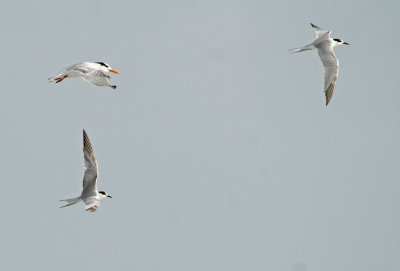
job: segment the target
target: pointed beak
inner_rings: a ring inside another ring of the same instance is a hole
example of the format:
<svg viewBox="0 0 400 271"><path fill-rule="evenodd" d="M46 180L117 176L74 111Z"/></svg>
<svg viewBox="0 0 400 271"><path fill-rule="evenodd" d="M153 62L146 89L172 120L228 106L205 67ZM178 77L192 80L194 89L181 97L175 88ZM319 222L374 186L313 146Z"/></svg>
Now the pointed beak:
<svg viewBox="0 0 400 271"><path fill-rule="evenodd" d="M349 43L345 42L343 42L343 44L347 45L351 45Z"/></svg>
<svg viewBox="0 0 400 271"><path fill-rule="evenodd" d="M109 70L108 68L109 72L117 73L115 74L120 74L118 71L110 68Z"/></svg>
<svg viewBox="0 0 400 271"><path fill-rule="evenodd" d="M107 196L107 197L112 198L112 196L108 195Z"/></svg>

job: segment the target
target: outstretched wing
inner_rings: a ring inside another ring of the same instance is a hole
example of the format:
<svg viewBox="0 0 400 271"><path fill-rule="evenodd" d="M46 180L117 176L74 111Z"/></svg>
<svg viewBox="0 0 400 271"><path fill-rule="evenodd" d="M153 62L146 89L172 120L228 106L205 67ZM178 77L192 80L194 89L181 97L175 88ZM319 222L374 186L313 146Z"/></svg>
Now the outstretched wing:
<svg viewBox="0 0 400 271"><path fill-rule="evenodd" d="M98 172L98 168L97 161L95 156L89 139L87 135L85 130L83 130L83 144L84 162L86 169L84 173L83 182L83 190L82 194L86 194L95 193L96 190L97 192L96 185Z"/></svg>
<svg viewBox="0 0 400 271"><path fill-rule="evenodd" d="M328 37L329 37L331 32L330 30L326 30L321 28L317 26L312 23L311 24L311 25L315 32L314 36L315 40L326 35Z"/></svg>
<svg viewBox="0 0 400 271"><path fill-rule="evenodd" d="M327 42L318 47L318 51L319 55L324 67L324 89L326 97L326 105L328 105L333 94L334 89L338 75L339 62L335 55L333 51L333 44L328 42Z"/></svg>
<svg viewBox="0 0 400 271"><path fill-rule="evenodd" d="M75 77L79 76L83 76L85 75L92 70L88 67L86 62L81 62L83 63L78 63L68 67L58 73L56 76L48 78L48 79L50 82L57 81L57 79L61 78L63 79L68 76L71 76Z"/></svg>
<svg viewBox="0 0 400 271"><path fill-rule="evenodd" d="M94 71L89 72L83 76L84 79L97 86L110 86L109 82L110 76L107 75L103 72L98 70L94 70Z"/></svg>

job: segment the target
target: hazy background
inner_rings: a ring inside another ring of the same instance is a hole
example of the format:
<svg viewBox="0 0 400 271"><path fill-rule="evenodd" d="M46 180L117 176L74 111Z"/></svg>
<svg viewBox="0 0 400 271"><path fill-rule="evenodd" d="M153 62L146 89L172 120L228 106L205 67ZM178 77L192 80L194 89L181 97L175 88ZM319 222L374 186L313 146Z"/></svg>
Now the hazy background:
<svg viewBox="0 0 400 271"><path fill-rule="evenodd" d="M1 64L0 135L1 222L0 227L0 266L2 270L204 270L332 271L376 270L397 271L400 267L400 249L399 114L399 1L131 1L81 0L75 1L2 1L0 5ZM335 92L329 106L325 107L322 65L316 51L289 55L288 49L312 42L314 36L310 22L333 31L332 37L341 38L352 45L334 49L341 65ZM81 191L83 171L82 128L87 130L97 157L100 172L98 187L112 195L112 199L103 200L97 213L87 213L82 204L60 210L58 200L78 196ZM48 83L47 78L68 66L81 61L104 61L120 72L111 76L118 89L93 86L79 79L66 80L56 85Z"/></svg>

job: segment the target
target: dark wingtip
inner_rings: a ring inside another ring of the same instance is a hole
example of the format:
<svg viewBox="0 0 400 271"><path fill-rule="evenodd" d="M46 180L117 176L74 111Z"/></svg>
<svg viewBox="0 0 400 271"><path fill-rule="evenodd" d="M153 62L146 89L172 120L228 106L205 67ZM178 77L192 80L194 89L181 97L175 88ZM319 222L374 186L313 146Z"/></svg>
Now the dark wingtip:
<svg viewBox="0 0 400 271"><path fill-rule="evenodd" d="M328 88L325 93L326 97L326 105L327 107L333 95L334 88L334 84L331 83L329 87Z"/></svg>
<svg viewBox="0 0 400 271"><path fill-rule="evenodd" d="M116 85L112 85L111 88L116 89L118 87Z"/></svg>
<svg viewBox="0 0 400 271"><path fill-rule="evenodd" d="M328 93L326 96L326 105L327 107L330 101L332 96L330 94L330 97Z"/></svg>

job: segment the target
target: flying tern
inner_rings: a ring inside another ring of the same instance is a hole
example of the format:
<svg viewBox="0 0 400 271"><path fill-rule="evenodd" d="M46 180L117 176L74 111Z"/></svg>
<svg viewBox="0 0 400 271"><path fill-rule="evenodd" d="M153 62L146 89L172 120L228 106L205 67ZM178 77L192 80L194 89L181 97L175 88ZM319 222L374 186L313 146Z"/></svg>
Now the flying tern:
<svg viewBox="0 0 400 271"><path fill-rule="evenodd" d="M83 182L83 189L81 195L78 197L70 199L60 200L68 203L60 208L69 206L77 203L82 201L85 205L86 211L94 212L98 209L100 204L99 201L107 197L113 198L104 191L98 191L97 187L98 165L89 139L87 135L85 130L83 130L83 145L84 161L86 169L84 173Z"/></svg>
<svg viewBox="0 0 400 271"><path fill-rule="evenodd" d="M84 79L97 86L106 86L114 89L118 86L112 85L109 82L110 76L105 73L112 72L117 74L121 74L116 70L111 68L107 63L101 62L83 62L71 66L65 69L55 76L48 79L51 82L59 83L66 78L80 77Z"/></svg>
<svg viewBox="0 0 400 271"><path fill-rule="evenodd" d="M339 62L333 51L333 47L344 44L349 45L350 44L340 39L331 39L330 35L332 31L323 29L311 23L311 25L315 32L315 38L314 42L306 45L302 47L291 49L294 53L309 50L317 49L319 55L324 67L324 74L325 80L324 89L326 97L326 106L328 105L331 99L333 93L337 78L338 74Z"/></svg>

